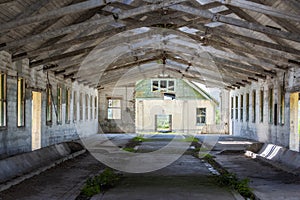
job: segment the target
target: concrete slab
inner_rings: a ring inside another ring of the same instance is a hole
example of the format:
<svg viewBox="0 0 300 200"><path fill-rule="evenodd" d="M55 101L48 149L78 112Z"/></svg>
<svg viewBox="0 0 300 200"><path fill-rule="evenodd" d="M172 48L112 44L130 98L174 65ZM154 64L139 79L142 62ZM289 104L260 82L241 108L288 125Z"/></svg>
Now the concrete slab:
<svg viewBox="0 0 300 200"><path fill-rule="evenodd" d="M273 167L260 161L245 157L243 154L237 155L231 154L233 155L216 155L216 161L219 163L229 171L236 174L241 178L248 178L251 180L250 187L254 189L254 193L258 199L265 200L273 199L280 200L300 200L300 190L299 192L300 184L300 177L283 171L279 169Z"/></svg>

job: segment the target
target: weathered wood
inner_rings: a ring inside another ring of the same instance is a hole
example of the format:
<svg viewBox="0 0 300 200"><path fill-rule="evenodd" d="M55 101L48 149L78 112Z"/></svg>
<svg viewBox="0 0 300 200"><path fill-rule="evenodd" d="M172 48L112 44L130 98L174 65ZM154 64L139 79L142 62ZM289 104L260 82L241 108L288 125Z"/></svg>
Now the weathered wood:
<svg viewBox="0 0 300 200"><path fill-rule="evenodd" d="M115 16L111 15L102 18L98 20L88 21L90 22L84 22L77 24L61 28L61 29L50 31L35 35L23 38L23 39L13 41L5 44L5 45L1 44L0 50L7 50L13 47L17 47L29 43L35 42L39 42L43 41L44 42L48 39L62 35L68 34L76 31L79 30L85 29L92 28L105 24L115 22ZM142 14L175 4L186 1L184 0L173 0L171 1L165 1L159 4L142 6L137 8L122 12L118 15L118 20L129 18L138 15Z"/></svg>
<svg viewBox="0 0 300 200"><path fill-rule="evenodd" d="M297 15L290 13L284 12L272 7L261 4L259 4L254 2L242 0L219 0L219 2L225 5L229 5L234 6L240 8L242 8L256 12L257 12L272 16L289 20L294 20L292 21L300 22L300 19L299 15Z"/></svg>
<svg viewBox="0 0 300 200"><path fill-rule="evenodd" d="M174 5L170 6L171 9L183 12L202 17L208 18L215 22L221 22L226 24L235 26L263 33L272 35L286 39L298 42L300 42L300 35L298 34L282 31L267 27L259 24L248 22L230 17L221 15L219 14L214 14L208 11L204 10L200 10L192 7L181 5Z"/></svg>
<svg viewBox="0 0 300 200"><path fill-rule="evenodd" d="M92 47L89 47L73 51L63 54L50 57L46 59L35 61L30 62L30 67L34 67L38 66L51 62L63 59L70 57L77 56L75 55L85 54L91 51L96 47L94 46L90 46Z"/></svg>
<svg viewBox="0 0 300 200"><path fill-rule="evenodd" d="M103 0L88 0L88 1L68 6L54 10L50 11L46 13L35 15L34 16L17 19L13 21L3 24L0 25L0 32L4 32L4 31L29 24L40 22L47 20L54 19L70 14L87 10L105 5L107 3Z"/></svg>

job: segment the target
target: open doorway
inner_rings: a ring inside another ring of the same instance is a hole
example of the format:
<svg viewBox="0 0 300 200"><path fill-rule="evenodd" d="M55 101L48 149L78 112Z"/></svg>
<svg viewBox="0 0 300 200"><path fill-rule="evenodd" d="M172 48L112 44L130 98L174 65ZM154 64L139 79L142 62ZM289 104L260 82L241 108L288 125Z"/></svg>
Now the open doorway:
<svg viewBox="0 0 300 200"><path fill-rule="evenodd" d="M35 150L41 148L41 93L39 92L32 92L32 150Z"/></svg>
<svg viewBox="0 0 300 200"><path fill-rule="evenodd" d="M156 132L172 132L172 115L155 115L155 122L156 128L155 126Z"/></svg>
<svg viewBox="0 0 300 200"><path fill-rule="evenodd" d="M300 126L300 101L299 94L297 91L296 93L292 93L290 96L290 149L295 151L299 151L299 144Z"/></svg>

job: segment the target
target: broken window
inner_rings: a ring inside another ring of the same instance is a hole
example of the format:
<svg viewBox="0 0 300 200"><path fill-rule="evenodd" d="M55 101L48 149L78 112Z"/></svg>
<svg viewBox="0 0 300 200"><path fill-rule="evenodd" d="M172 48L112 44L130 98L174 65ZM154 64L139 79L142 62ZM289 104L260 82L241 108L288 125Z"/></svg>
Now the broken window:
<svg viewBox="0 0 300 200"><path fill-rule="evenodd" d="M197 125L201 125L206 124L206 108L197 108L196 111L196 123Z"/></svg>
<svg viewBox="0 0 300 200"><path fill-rule="evenodd" d="M89 103L89 96L90 95L86 94L85 99L85 119L88 120L89 118L89 112L88 114L89 111L89 107L88 109Z"/></svg>
<svg viewBox="0 0 300 200"><path fill-rule="evenodd" d="M7 84L6 79L6 74L2 73L0 73L0 127L5 127L6 125L6 116L7 108L6 104L7 100L6 93Z"/></svg>
<svg viewBox="0 0 300 200"><path fill-rule="evenodd" d="M260 109L260 122L263 122L264 110L264 92L262 89L260 92L260 107L259 105Z"/></svg>
<svg viewBox="0 0 300 200"><path fill-rule="evenodd" d="M281 86L280 89L280 124L283 125L284 125L285 121L285 115L284 117L285 109L285 97L284 86Z"/></svg>
<svg viewBox="0 0 300 200"><path fill-rule="evenodd" d="M84 96L83 98L83 93L80 93L79 105L80 119L81 120L83 120L83 100Z"/></svg>
<svg viewBox="0 0 300 200"><path fill-rule="evenodd" d="M252 96L252 122L255 123L256 121L256 92L254 89Z"/></svg>
<svg viewBox="0 0 300 200"><path fill-rule="evenodd" d="M240 98L240 121L243 121L243 107L244 109L243 105L244 107L243 102L243 95L241 95Z"/></svg>
<svg viewBox="0 0 300 200"><path fill-rule="evenodd" d="M74 123L77 119L77 93L75 90L73 93L73 121Z"/></svg>
<svg viewBox="0 0 300 200"><path fill-rule="evenodd" d="M93 96L90 96L90 120L94 119L93 118Z"/></svg>
<svg viewBox="0 0 300 200"><path fill-rule="evenodd" d="M58 86L57 87L57 114L56 112L57 116L57 124L61 124L62 122L62 87Z"/></svg>
<svg viewBox="0 0 300 200"><path fill-rule="evenodd" d="M174 92L175 90L175 84L174 80L153 80L152 83L152 92Z"/></svg>
<svg viewBox="0 0 300 200"><path fill-rule="evenodd" d="M231 97L231 119L233 119L234 113L234 99L235 98Z"/></svg>
<svg viewBox="0 0 300 200"><path fill-rule="evenodd" d="M248 123L249 119L249 93L247 93L246 96L246 120Z"/></svg>
<svg viewBox="0 0 300 200"><path fill-rule="evenodd" d="M114 99L110 98L109 100L108 98L108 119L121 119L121 99Z"/></svg>
<svg viewBox="0 0 300 200"><path fill-rule="evenodd" d="M235 111L235 119L238 120L238 96L236 96L235 101L235 107L236 105L235 109L236 113Z"/></svg>
<svg viewBox="0 0 300 200"><path fill-rule="evenodd" d="M51 125L52 123L52 89L51 85L47 85L47 91L46 89L47 95L46 111L46 123L47 125Z"/></svg>
<svg viewBox="0 0 300 200"><path fill-rule="evenodd" d="M269 105L269 123L272 123L273 121L273 88L270 88L269 91L269 97L268 95L269 101L268 100Z"/></svg>
<svg viewBox="0 0 300 200"><path fill-rule="evenodd" d="M22 127L25 126L25 82L24 78L20 78L19 76L17 83L18 87L17 92L17 125L18 127Z"/></svg>
<svg viewBox="0 0 300 200"><path fill-rule="evenodd" d="M71 97L71 93L69 88L66 88L65 99L66 97L66 103L65 118L65 123L68 123L66 124L70 123L70 105Z"/></svg>
<svg viewBox="0 0 300 200"><path fill-rule="evenodd" d="M97 119L97 113L98 115L97 108L97 97L95 97L94 100L94 119Z"/></svg>

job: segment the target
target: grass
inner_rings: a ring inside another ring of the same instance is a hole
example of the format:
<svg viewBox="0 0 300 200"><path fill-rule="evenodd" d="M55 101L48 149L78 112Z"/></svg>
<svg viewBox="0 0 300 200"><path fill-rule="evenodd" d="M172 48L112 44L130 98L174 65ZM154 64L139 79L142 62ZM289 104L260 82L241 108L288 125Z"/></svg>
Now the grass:
<svg viewBox="0 0 300 200"><path fill-rule="evenodd" d="M118 183L120 179L120 175L116 174L112 169L108 168L107 168L99 175L88 179L85 184L81 191L81 196L87 197L85 198L88 199L93 196L100 193L103 193L109 189L113 187Z"/></svg>
<svg viewBox="0 0 300 200"><path fill-rule="evenodd" d="M252 194L252 190L249 186L249 182L250 180L248 178L240 180L237 177L234 173L230 173L226 170L221 167L213 158L214 158L212 155L208 154L206 154L203 159L213 166L218 172L219 170L220 175L218 175L214 176L214 179L219 186L223 187L227 187L233 190L235 190L239 193L245 198L253 200L255 199L253 192Z"/></svg>
<svg viewBox="0 0 300 200"><path fill-rule="evenodd" d="M124 147L123 150L129 152L136 152L136 150L134 148L130 147Z"/></svg>

